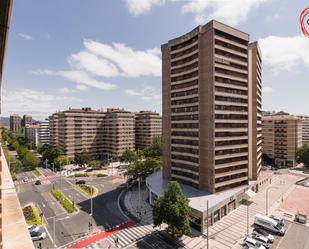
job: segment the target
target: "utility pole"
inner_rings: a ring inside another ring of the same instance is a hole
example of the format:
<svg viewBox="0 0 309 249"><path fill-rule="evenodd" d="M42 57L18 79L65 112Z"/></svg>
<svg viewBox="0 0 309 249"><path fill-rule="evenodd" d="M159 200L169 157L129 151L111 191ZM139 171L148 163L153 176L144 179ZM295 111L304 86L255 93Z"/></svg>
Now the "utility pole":
<svg viewBox="0 0 309 249"><path fill-rule="evenodd" d="M207 216L207 229L206 233L207 237L207 249L209 249L209 200L207 200L207 205L206 210L207 208L206 212Z"/></svg>
<svg viewBox="0 0 309 249"><path fill-rule="evenodd" d="M247 208L247 236L249 236L249 204L248 200L246 200Z"/></svg>

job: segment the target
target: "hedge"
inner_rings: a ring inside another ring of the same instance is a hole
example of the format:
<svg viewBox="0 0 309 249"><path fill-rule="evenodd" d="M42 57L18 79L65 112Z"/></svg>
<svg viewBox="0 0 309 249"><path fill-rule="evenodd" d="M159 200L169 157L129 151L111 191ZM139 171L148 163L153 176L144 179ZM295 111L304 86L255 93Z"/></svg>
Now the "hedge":
<svg viewBox="0 0 309 249"><path fill-rule="evenodd" d="M104 177L109 175L100 173L95 175L97 176L95 177Z"/></svg>
<svg viewBox="0 0 309 249"><path fill-rule="evenodd" d="M23 213L25 218L28 225L40 225L41 223L41 219L39 214L35 207L31 205L29 205L23 208Z"/></svg>
<svg viewBox="0 0 309 249"><path fill-rule="evenodd" d="M84 184L76 184L75 186L80 190L87 195L91 197L92 196L96 195L97 191L97 189L92 186Z"/></svg>
<svg viewBox="0 0 309 249"><path fill-rule="evenodd" d="M73 203L66 198L59 190L59 189L54 188L56 189L52 189L51 192L52 194L58 201L68 213L72 213L78 210L73 206Z"/></svg>
<svg viewBox="0 0 309 249"><path fill-rule="evenodd" d="M77 173L70 176L71 177L88 177L90 176L86 173Z"/></svg>

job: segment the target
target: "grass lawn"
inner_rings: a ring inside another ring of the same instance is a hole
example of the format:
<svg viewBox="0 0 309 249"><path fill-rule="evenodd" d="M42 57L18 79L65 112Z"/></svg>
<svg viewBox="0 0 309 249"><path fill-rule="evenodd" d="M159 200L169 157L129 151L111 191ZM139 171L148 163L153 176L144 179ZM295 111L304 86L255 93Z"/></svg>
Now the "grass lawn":
<svg viewBox="0 0 309 249"><path fill-rule="evenodd" d="M60 191L60 190L55 188L51 190L51 193L56 199L63 207L68 213L72 213L78 210L73 206L73 203L64 196Z"/></svg>
<svg viewBox="0 0 309 249"><path fill-rule="evenodd" d="M36 169L31 172L36 176L40 176L43 175L39 172L41 171L39 171Z"/></svg>
<svg viewBox="0 0 309 249"><path fill-rule="evenodd" d="M96 195L97 193L97 189L94 187L90 185L80 184L75 184L75 187L84 193L88 196L92 197Z"/></svg>
<svg viewBox="0 0 309 249"><path fill-rule="evenodd" d="M41 219L39 214L36 208L32 205L29 205L23 208L23 213L25 218L28 225L40 225L41 223Z"/></svg>

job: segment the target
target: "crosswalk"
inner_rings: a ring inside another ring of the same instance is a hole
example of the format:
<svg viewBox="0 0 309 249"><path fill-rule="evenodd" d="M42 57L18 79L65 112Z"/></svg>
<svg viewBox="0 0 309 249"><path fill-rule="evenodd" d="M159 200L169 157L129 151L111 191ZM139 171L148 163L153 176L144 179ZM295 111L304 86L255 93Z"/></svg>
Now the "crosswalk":
<svg viewBox="0 0 309 249"><path fill-rule="evenodd" d="M17 180L13 183L15 183L15 185L19 185L30 184L36 182L38 180L42 181L40 182L51 180L49 181L54 180L60 178L60 176L56 175L51 175L49 176L41 176L29 179L28 180L27 182L26 182L22 180Z"/></svg>
<svg viewBox="0 0 309 249"><path fill-rule="evenodd" d="M115 233L100 241L98 241L90 245L85 247L85 248L89 249L104 248L108 248L110 245L110 248L126 248L138 240L150 234L154 231L153 227L150 225L145 225L138 223L136 223L136 224L128 228L119 231ZM115 242L118 240L118 243Z"/></svg>

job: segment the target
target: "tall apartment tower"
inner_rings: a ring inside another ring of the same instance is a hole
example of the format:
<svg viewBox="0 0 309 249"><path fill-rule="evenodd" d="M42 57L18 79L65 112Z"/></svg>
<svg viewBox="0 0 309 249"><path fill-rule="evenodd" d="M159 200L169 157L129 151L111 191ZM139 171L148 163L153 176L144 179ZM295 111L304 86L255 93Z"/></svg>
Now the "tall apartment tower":
<svg viewBox="0 0 309 249"><path fill-rule="evenodd" d="M38 146L39 142L39 133L38 133L40 126L38 125L31 125L27 124L25 127L25 138L30 142L32 146Z"/></svg>
<svg viewBox="0 0 309 249"><path fill-rule="evenodd" d="M46 119L35 123L39 125L38 134L38 143L43 145L44 144L50 144L50 132L49 121L50 120Z"/></svg>
<svg viewBox="0 0 309 249"><path fill-rule="evenodd" d="M283 167L292 167L296 165L296 153L298 148L302 146L302 120L299 118L292 115L284 114L286 115L276 114L277 115L263 116L262 122L263 153L267 155L269 159L272 159L275 165L280 168Z"/></svg>
<svg viewBox="0 0 309 249"><path fill-rule="evenodd" d="M257 42L253 43L249 44L248 58L249 68L248 66L249 84L248 88L249 104L248 130L249 152L249 180L257 180L258 175L261 169L262 163L262 58L260 49Z"/></svg>
<svg viewBox="0 0 309 249"><path fill-rule="evenodd" d="M190 32L175 39L169 41L161 46L163 63L162 68L163 80L162 84L163 94L163 117L162 126L163 148L163 178L178 180L183 183L212 193L243 185L248 184L249 177L254 178L257 173L249 173L249 149L254 146L249 146L248 133L255 134L257 128L252 117L252 124L249 131L249 107L252 103L256 103L256 94L249 95L249 89L259 88L257 80L252 78L249 85L249 72L258 72L254 65L260 66L261 61L255 62L255 57L260 55L253 50L254 45L250 46L252 60L249 64L249 35L216 21L212 21L203 26L199 26ZM251 116L255 116L258 111L258 107L250 109ZM258 170L258 165L251 165L250 170Z"/></svg>
<svg viewBox="0 0 309 249"><path fill-rule="evenodd" d="M18 114L14 114L10 116L10 129L15 132L16 132L21 129L21 118Z"/></svg>
<svg viewBox="0 0 309 249"><path fill-rule="evenodd" d="M103 120L105 113L96 111L89 108L84 108L80 109L71 109L53 114L50 118L50 122L51 142L52 145L58 145L63 148L65 154L71 159L73 159L76 153L80 153L84 151L88 152L91 156L97 156L103 153L104 145L104 140L102 139L104 130L103 129Z"/></svg>
<svg viewBox="0 0 309 249"><path fill-rule="evenodd" d="M21 124L22 127L26 127L28 125L32 125L32 117L28 115L24 115L22 119Z"/></svg>
<svg viewBox="0 0 309 249"><path fill-rule="evenodd" d="M309 117L307 116L300 116L299 118L301 119L302 123L302 144L308 144L309 146Z"/></svg>
<svg viewBox="0 0 309 249"><path fill-rule="evenodd" d="M155 137L160 136L161 136L162 128L162 118L159 113L148 111L141 111L135 114L135 148L138 149L142 149L150 145Z"/></svg>
<svg viewBox="0 0 309 249"><path fill-rule="evenodd" d="M118 158L128 149L134 150L135 146L135 140L134 127L135 119L134 113L121 109L109 108L105 114L104 123L104 132L103 136L104 146L104 153L108 160L115 160Z"/></svg>

